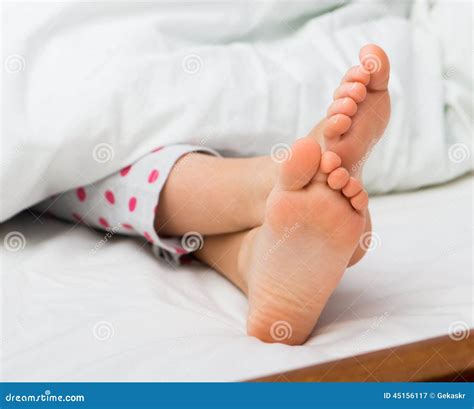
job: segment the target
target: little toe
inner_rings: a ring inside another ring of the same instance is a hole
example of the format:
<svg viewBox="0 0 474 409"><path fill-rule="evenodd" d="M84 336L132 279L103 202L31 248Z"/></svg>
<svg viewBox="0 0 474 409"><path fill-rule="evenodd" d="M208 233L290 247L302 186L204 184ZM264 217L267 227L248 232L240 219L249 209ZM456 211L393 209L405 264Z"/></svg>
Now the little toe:
<svg viewBox="0 0 474 409"><path fill-rule="evenodd" d="M359 82L345 82L336 89L334 93L333 98L335 100L346 97L350 97L352 99L357 103L361 102L365 99L367 94L367 90L365 85Z"/></svg>
<svg viewBox="0 0 474 409"><path fill-rule="evenodd" d="M327 114L327 119L334 115L338 114L342 114L352 117L357 111L357 104L352 98L348 97L344 97L336 100L332 103L328 109Z"/></svg>
<svg viewBox="0 0 474 409"><path fill-rule="evenodd" d="M363 190L350 199L351 204L355 210L363 210L367 208L368 206L368 196L367 191Z"/></svg>
<svg viewBox="0 0 474 409"><path fill-rule="evenodd" d="M347 82L358 82L364 84L362 85L366 85L369 83L370 79L370 73L366 72L368 71L363 68L365 67L358 66L354 66L349 69L343 78L341 82L341 84Z"/></svg>
<svg viewBox="0 0 474 409"><path fill-rule="evenodd" d="M328 177L327 182L330 187L335 190L339 190L343 188L348 182L350 178L349 172L344 168L340 167L339 167L330 173Z"/></svg>
<svg viewBox="0 0 474 409"><path fill-rule="evenodd" d="M350 177L350 178L348 182L344 187L341 192L348 198L352 198L353 197L363 190L363 187L360 181L353 177Z"/></svg>
<svg viewBox="0 0 474 409"><path fill-rule="evenodd" d="M323 132L324 137L329 138L334 138L341 135L349 130L352 122L350 117L346 115L342 114L336 114L325 120Z"/></svg>

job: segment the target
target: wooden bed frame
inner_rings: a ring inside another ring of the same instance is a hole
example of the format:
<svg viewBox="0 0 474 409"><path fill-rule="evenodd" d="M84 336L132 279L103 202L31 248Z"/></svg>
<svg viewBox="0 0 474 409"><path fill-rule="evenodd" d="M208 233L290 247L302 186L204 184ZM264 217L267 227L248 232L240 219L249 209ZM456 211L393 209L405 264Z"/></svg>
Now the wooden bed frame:
<svg viewBox="0 0 474 409"><path fill-rule="evenodd" d="M469 332L465 333L461 340L455 340L447 336L438 337L400 346L329 362L305 368L282 373L253 380L253 382L389 382L435 382L439 381L448 382L474 382L474 329Z"/></svg>

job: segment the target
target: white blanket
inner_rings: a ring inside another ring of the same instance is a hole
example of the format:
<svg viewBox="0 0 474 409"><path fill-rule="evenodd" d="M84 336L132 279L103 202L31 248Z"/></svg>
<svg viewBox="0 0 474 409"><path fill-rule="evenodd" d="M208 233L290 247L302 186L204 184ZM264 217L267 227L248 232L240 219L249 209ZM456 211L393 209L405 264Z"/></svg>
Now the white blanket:
<svg viewBox="0 0 474 409"><path fill-rule="evenodd" d="M305 134L324 115L334 90L346 69L357 62L358 48L365 43L374 42L384 46L391 58L393 113L391 123L383 140L375 150L367 166L367 185L371 193L413 188L450 179L473 168L469 159L471 140L469 110L472 96L470 30L471 3L458 2L428 6L427 2L417 2L417 7L405 7L390 1L351 2L251 2L235 1L173 3L167 2L5 2L2 21L4 71L2 77L3 108L0 222L52 194L95 181L134 161L157 145L173 143L190 143L208 146L229 155L268 154L275 143L288 143Z"/></svg>

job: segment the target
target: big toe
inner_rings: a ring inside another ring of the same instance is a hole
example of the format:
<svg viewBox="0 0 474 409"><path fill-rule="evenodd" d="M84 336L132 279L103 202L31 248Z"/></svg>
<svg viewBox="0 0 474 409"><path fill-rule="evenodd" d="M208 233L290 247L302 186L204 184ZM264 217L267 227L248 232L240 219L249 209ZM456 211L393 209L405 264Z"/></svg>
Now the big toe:
<svg viewBox="0 0 474 409"><path fill-rule="evenodd" d="M318 142L313 137L307 137L296 140L291 149L285 145L279 148L286 150L279 155L278 152L273 152L272 157L284 156L285 160L281 163L278 182L278 186L284 190L300 190L310 182L318 170L321 156L321 148Z"/></svg>
<svg viewBox="0 0 474 409"><path fill-rule="evenodd" d="M367 86L368 89L372 91L383 91L387 89L390 71L390 65L388 57L382 48L374 44L368 44L361 48L359 55L361 66L363 70L370 74L370 80Z"/></svg>

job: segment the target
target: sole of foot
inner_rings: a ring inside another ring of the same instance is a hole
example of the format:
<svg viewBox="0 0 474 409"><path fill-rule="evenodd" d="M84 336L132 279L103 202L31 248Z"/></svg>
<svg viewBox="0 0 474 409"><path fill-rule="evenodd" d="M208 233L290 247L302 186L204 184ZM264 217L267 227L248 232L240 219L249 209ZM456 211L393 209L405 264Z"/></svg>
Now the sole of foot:
<svg viewBox="0 0 474 409"><path fill-rule="evenodd" d="M267 200L264 223L250 232L242 247L239 265L246 279L249 301L248 334L266 342L279 342L292 345L302 344L311 333L323 309L342 276L364 230L368 197L360 182L341 166L341 158L334 152L321 153L320 145L312 136L295 141L290 159L280 165L278 180Z"/></svg>

